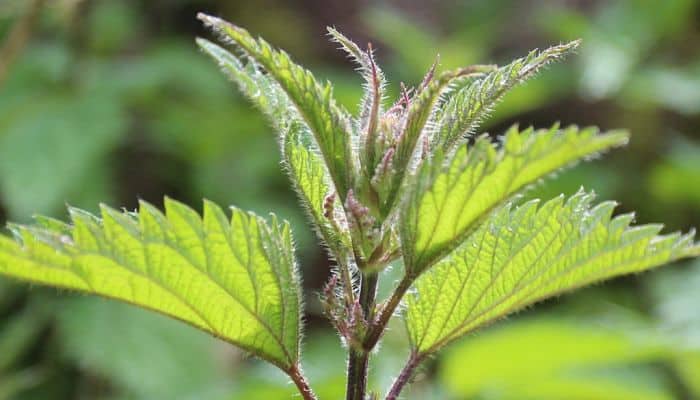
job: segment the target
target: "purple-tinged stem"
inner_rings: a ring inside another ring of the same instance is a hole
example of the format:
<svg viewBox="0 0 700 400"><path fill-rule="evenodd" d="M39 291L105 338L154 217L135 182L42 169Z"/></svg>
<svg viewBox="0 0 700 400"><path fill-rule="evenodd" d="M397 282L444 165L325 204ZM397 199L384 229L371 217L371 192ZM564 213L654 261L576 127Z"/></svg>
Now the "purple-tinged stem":
<svg viewBox="0 0 700 400"><path fill-rule="evenodd" d="M414 374L416 369L422 360L419 354L412 352L406 364L394 382L391 388L386 397L386 400L396 400L405 386L409 383Z"/></svg>

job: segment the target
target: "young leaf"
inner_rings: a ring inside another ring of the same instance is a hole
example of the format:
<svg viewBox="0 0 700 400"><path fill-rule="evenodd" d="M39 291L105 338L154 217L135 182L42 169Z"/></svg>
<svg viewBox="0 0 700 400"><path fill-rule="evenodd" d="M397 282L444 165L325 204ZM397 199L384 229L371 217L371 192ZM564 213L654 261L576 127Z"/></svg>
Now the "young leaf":
<svg viewBox="0 0 700 400"><path fill-rule="evenodd" d="M328 26L327 30L333 41L339 44L346 53L351 57L354 62L358 64L361 73L366 82L366 86L373 86L375 78L379 81L378 87L383 89L386 83L384 72L372 61L372 54L368 51L362 50L358 45L334 28Z"/></svg>
<svg viewBox="0 0 700 400"><path fill-rule="evenodd" d="M341 47L359 67L359 70L365 80L364 89L364 94L360 106L359 121L360 129L364 129L371 136L376 128L377 120L382 111L382 101L385 95L384 91L386 84L385 76L382 70L375 62L371 47L366 51L362 50L358 45L341 33L332 27L327 27L328 32L334 42L338 43ZM370 126L374 123L374 127Z"/></svg>
<svg viewBox="0 0 700 400"><path fill-rule="evenodd" d="M615 203L607 202L591 207L593 195L580 192L566 201L561 197L553 199L538 208L538 201L530 201L517 208L507 205L494 213L453 253L416 280L415 292L407 297L408 310L406 318L411 343L417 353L424 355L433 353L442 346L461 336L512 312L537 301L593 282L628 273L638 272L700 253L700 245L693 243L693 233L658 236L661 225L628 226L634 217L629 214L611 218Z"/></svg>
<svg viewBox="0 0 700 400"><path fill-rule="evenodd" d="M312 132L340 196L344 198L351 185L354 168L354 158L352 154L350 120L348 114L337 105L332 95L332 88L330 84L322 85L316 81L311 72L293 62L287 53L275 49L263 39L255 39L245 30L218 18L199 13L198 18L223 36L237 44L248 56L265 68L287 94Z"/></svg>
<svg viewBox="0 0 700 400"><path fill-rule="evenodd" d="M308 210L315 227L333 254L342 254L349 244L349 237L338 230L324 214L328 212L324 207L327 198L333 194L335 190L329 174L323 162L316 154L313 136L308 125L304 122L286 94L279 84L263 73L252 63L245 65L232 54L219 46L204 39L196 39L199 47L217 61L224 72L238 85L240 90L263 112L268 116L270 121L280 134L284 159L292 181L298 193L303 206ZM341 208L339 200L334 199L325 207L333 210Z"/></svg>
<svg viewBox="0 0 700 400"><path fill-rule="evenodd" d="M238 58L223 48L205 39L197 38L197 43L200 48L218 63L223 72L234 82L238 85L240 91L267 116L275 128L281 131L291 120L300 119L288 96L280 86L268 76L262 73L254 63L250 62L246 65Z"/></svg>
<svg viewBox="0 0 700 400"><path fill-rule="evenodd" d="M478 138L472 146L463 146L443 165L439 157L424 165L416 178L417 183L410 193L404 212L401 229L403 254L407 271L416 276L457 246L478 222L515 192L552 172L582 158L590 156L609 148L626 143L628 134L617 131L599 135L595 128L579 129L573 126L560 131L556 126L552 129L534 131L530 129L520 132L515 126L506 133L502 146L498 151L492 142L485 136Z"/></svg>
<svg viewBox="0 0 700 400"><path fill-rule="evenodd" d="M384 91L386 84L384 73L375 62L371 46L365 51L352 41L334 28L328 27L327 30L333 41L339 44L344 51L356 62L365 81L364 92L360 105L360 112L356 122L357 128L361 133L359 146L360 152L360 159L364 174L371 179L376 165L376 144L378 133L377 131L380 117L383 112L382 103L385 95Z"/></svg>
<svg viewBox="0 0 700 400"><path fill-rule="evenodd" d="M404 125L398 140L398 145L391 161L394 172L391 181L388 195L383 206L385 214L392 208L400 190L405 176L415 152L417 144L422 137L425 128L433 113L442 91L455 79L470 73L470 70L462 69L446 72L434 79L432 77L434 72L431 68L419 92L410 101Z"/></svg>
<svg viewBox="0 0 700 400"><path fill-rule="evenodd" d="M42 218L33 226L13 226L16 240L0 235L0 274L42 284L81 291L119 300L150 309L186 322L251 352L287 371L296 368L299 357L301 298L289 224L279 224L274 215L270 223L255 215L233 208L230 221L218 206L205 200L203 218L190 208L173 200L165 199L165 215L149 204L142 202L138 213L122 212L103 206L101 210L101 219L76 209L71 209L72 225Z"/></svg>
<svg viewBox="0 0 700 400"><path fill-rule="evenodd" d="M340 202L333 190L332 182L329 181L326 169L322 161L315 152L309 149L309 138L308 128L300 121L290 125L284 136L284 156L288 171L291 176L298 194L304 204L320 235L329 249L331 257L346 254L351 247L351 240L346 229L341 229L346 223ZM337 260L343 262L346 260Z"/></svg>
<svg viewBox="0 0 700 400"><path fill-rule="evenodd" d="M580 41L574 41L567 44L551 47L541 52L535 50L529 53L526 57L518 59L509 64L493 71L481 78L470 82L470 84L456 91L440 109L436 117L437 127L433 143L435 147L448 151L454 148L465 139L468 134L472 133L479 123L493 108L496 104L510 89L533 76L546 65L563 57L578 48Z"/></svg>

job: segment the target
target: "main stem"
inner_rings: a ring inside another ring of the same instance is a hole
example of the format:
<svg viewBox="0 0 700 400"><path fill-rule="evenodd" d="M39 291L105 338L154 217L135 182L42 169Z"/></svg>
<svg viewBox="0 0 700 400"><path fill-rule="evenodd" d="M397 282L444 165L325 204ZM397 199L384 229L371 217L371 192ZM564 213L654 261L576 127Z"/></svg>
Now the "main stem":
<svg viewBox="0 0 700 400"><path fill-rule="evenodd" d="M367 389L367 380L369 360L369 356L371 349L367 350L363 348L359 349L351 346L348 360L346 400L364 400ZM370 323L374 318L374 311L378 281L378 273L363 273L361 277L359 303L366 321Z"/></svg>
<svg viewBox="0 0 700 400"><path fill-rule="evenodd" d="M413 281L412 277L406 276L400 282L390 298L382 308L376 321L376 323L371 323L369 331L363 342L363 348L370 351L375 347L385 330L388 323L401 301L403 297L410 287Z"/></svg>

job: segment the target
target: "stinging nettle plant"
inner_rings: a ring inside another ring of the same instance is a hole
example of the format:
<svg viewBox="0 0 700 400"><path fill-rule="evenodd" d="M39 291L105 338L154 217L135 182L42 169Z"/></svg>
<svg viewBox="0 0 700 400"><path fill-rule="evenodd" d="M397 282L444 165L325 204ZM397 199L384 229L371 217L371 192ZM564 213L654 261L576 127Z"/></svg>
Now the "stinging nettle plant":
<svg viewBox="0 0 700 400"><path fill-rule="evenodd" d="M560 197L544 202L519 200L518 194L535 182L560 169L627 142L628 134L622 131L600 133L594 128L509 129L497 142L473 132L507 91L578 47L577 41L532 53L505 66L479 65L439 73L435 64L416 88L403 88L394 104L386 103L386 80L369 47L366 51L331 27L328 34L357 63L365 81L364 94L357 117L350 114L333 100L331 85L319 83L309 71L294 63L289 56L241 28L203 13L199 18L238 50L235 55L205 39L196 40L202 50L214 58L245 95L267 116L279 135L285 167L313 224L336 265L321 295L324 310L348 350L347 400L362 400L379 396L367 388L368 362L393 316L404 318L411 346L409 359L385 397L395 400L423 361L452 341L539 300L609 277L646 270L681 258L700 256L700 245L693 241L693 233L660 235L661 225L631 226L632 214L613 216L614 202L593 203L594 194L582 191L568 198ZM102 206L99 217L71 207L69 224L40 215L32 225L9 225L14 237L0 236L0 273L26 281L100 295L156 311L192 325L276 365L290 377L304 399L316 399L301 366L302 295L289 224L233 208L230 216L214 203L204 201L202 216L184 204L165 198L165 214L144 201L133 213ZM390 264L403 264L402 276L388 299L376 299L378 281Z"/></svg>

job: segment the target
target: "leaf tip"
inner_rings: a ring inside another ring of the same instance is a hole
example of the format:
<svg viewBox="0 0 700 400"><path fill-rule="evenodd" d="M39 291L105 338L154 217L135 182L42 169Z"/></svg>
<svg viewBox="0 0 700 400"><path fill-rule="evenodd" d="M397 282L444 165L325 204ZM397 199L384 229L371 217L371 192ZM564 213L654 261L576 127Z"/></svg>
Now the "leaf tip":
<svg viewBox="0 0 700 400"><path fill-rule="evenodd" d="M216 31L220 33L229 30L234 31L239 33L244 30L236 25L221 18L217 17L201 12L197 13L197 18L206 26L211 28Z"/></svg>
<svg viewBox="0 0 700 400"><path fill-rule="evenodd" d="M220 18L214 17L203 12L198 12L196 16L196 18L204 23L209 25L213 25L222 20Z"/></svg>
<svg viewBox="0 0 700 400"><path fill-rule="evenodd" d="M566 44L566 46L572 49L573 50L578 48L583 43L583 39L582 38L578 38Z"/></svg>
<svg viewBox="0 0 700 400"><path fill-rule="evenodd" d="M195 39L195 43L201 48L205 47L211 42L201 37L196 37Z"/></svg>
<svg viewBox="0 0 700 400"><path fill-rule="evenodd" d="M611 137L616 141L616 145L621 146L627 145L629 143L630 137L631 135L629 130L625 129L618 129L607 132L609 133L606 134Z"/></svg>

